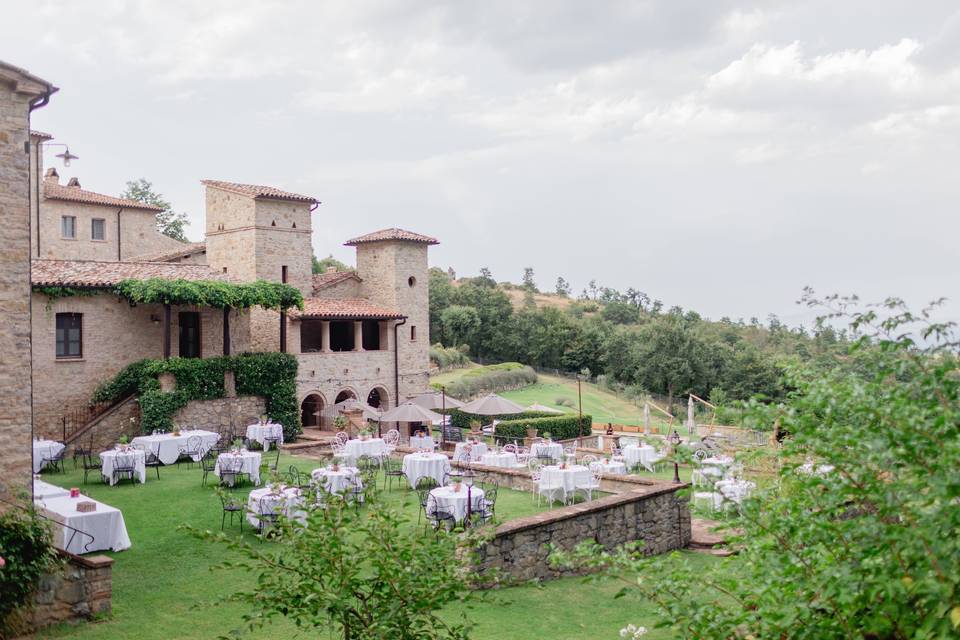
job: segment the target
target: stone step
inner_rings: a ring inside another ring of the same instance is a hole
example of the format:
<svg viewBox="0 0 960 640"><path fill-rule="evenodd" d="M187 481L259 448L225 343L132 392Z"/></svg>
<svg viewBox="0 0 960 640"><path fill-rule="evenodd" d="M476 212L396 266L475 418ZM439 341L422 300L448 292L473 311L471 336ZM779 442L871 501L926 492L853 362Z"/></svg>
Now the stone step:
<svg viewBox="0 0 960 640"><path fill-rule="evenodd" d="M689 549L694 552L717 557L729 557L735 555L736 551L724 548L696 548L690 545Z"/></svg>

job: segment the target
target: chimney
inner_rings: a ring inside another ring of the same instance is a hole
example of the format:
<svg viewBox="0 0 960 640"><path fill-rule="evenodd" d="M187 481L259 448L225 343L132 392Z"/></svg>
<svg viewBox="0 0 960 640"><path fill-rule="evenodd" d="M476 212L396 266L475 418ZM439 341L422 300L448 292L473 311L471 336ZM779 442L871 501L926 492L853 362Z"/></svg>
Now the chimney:
<svg viewBox="0 0 960 640"><path fill-rule="evenodd" d="M76 177L71 177L68 182L66 186L80 188L81 186L78 178Z"/></svg>
<svg viewBox="0 0 960 640"><path fill-rule="evenodd" d="M336 273L338 270L336 266L335 265L331 265L326 268L325 274L326 273Z"/></svg>
<svg viewBox="0 0 960 640"><path fill-rule="evenodd" d="M59 175L57 171L54 167L49 167L45 173L44 180L46 182L51 182L59 184Z"/></svg>

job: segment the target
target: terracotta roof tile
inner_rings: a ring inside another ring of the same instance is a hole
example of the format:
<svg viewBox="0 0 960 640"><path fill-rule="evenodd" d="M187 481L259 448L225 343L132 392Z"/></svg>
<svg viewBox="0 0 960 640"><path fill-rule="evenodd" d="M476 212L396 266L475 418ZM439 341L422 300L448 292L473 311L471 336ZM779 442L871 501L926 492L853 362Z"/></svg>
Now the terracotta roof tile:
<svg viewBox="0 0 960 640"><path fill-rule="evenodd" d="M49 140L55 137L51 134L37 130L30 129L30 136L34 137L38 137Z"/></svg>
<svg viewBox="0 0 960 640"><path fill-rule="evenodd" d="M36 259L31 262L31 278L33 286L111 287L126 279L139 279L158 278L172 280L182 279L194 281L203 280L211 280L234 282L234 279L211 269L205 265L197 265L156 262L110 262L55 260Z"/></svg>
<svg viewBox="0 0 960 640"><path fill-rule="evenodd" d="M269 186L246 184L214 180L201 180L202 184L257 199L267 199L314 203L320 203L317 199L311 196L306 196L285 191Z"/></svg>
<svg viewBox="0 0 960 640"><path fill-rule="evenodd" d="M363 280L353 271L337 271L318 274L313 274L312 279L313 290L315 293L339 283L352 278L359 282Z"/></svg>
<svg viewBox="0 0 960 640"><path fill-rule="evenodd" d="M206 251L206 246L204 242L199 242L195 243L185 243L183 247L175 250L166 250L162 252L157 252L136 257L131 260L135 262L168 262L175 259L191 256Z"/></svg>
<svg viewBox="0 0 960 640"><path fill-rule="evenodd" d="M344 246L353 246L366 243L386 241L403 241L433 245L439 244L438 240L434 238L397 228L389 228L370 233L365 235L348 240Z"/></svg>
<svg viewBox="0 0 960 640"><path fill-rule="evenodd" d="M156 212L163 211L160 207L133 200L115 197L85 190L79 187L67 186L57 184L55 180L43 182L44 197L47 199L68 201L89 204L147 210Z"/></svg>
<svg viewBox="0 0 960 640"><path fill-rule="evenodd" d="M363 299L346 299L308 298L304 301L304 310L300 311L295 309L290 312L291 317L342 319L396 319L405 317L401 313L376 306L370 301Z"/></svg>

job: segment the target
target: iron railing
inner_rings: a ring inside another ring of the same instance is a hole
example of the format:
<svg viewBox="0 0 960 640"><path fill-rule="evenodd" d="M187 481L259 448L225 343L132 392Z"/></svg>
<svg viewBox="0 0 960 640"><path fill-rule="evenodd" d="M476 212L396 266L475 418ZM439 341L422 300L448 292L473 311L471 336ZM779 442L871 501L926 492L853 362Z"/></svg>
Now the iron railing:
<svg viewBox="0 0 960 640"><path fill-rule="evenodd" d="M85 406L70 409L61 417L62 429L62 440L64 444L69 444L93 422L117 406L127 401L133 395L131 394L111 402L104 402L92 403Z"/></svg>

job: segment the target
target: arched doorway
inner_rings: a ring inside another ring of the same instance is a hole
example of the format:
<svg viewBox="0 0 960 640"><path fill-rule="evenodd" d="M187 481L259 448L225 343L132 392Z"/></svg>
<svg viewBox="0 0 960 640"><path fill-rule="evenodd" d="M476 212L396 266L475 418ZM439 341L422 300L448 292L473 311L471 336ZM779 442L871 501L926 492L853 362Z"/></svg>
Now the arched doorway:
<svg viewBox="0 0 960 640"><path fill-rule="evenodd" d="M366 403L373 408L378 408L385 410L389 408L389 398L386 390L381 387L375 387L369 392Z"/></svg>
<svg viewBox="0 0 960 640"><path fill-rule="evenodd" d="M317 394L310 394L301 402L301 422L304 427L319 427L322 423L322 417L321 413L324 406L323 398Z"/></svg>
<svg viewBox="0 0 960 640"><path fill-rule="evenodd" d="M335 400L335 405L348 399L356 399L356 394L352 390L346 389L338 393Z"/></svg>

